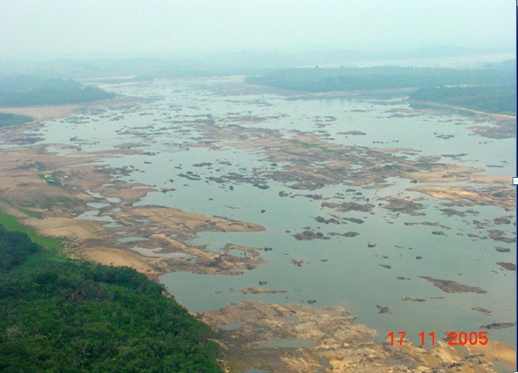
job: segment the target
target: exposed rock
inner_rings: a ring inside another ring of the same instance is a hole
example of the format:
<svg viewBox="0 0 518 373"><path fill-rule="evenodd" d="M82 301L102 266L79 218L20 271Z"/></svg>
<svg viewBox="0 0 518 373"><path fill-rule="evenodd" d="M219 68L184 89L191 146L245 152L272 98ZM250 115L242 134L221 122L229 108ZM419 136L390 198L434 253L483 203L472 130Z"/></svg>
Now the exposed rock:
<svg viewBox="0 0 518 373"><path fill-rule="evenodd" d="M507 225L511 224L511 220L506 216L501 217L497 218L496 218L493 220L496 225Z"/></svg>
<svg viewBox="0 0 518 373"><path fill-rule="evenodd" d="M516 242L516 238L510 238L505 236L506 232L505 232L501 230L488 230L487 233L488 233L490 238L496 241L499 241L507 243L512 243Z"/></svg>
<svg viewBox="0 0 518 373"><path fill-rule="evenodd" d="M305 230L305 231L297 233L292 237L294 237L298 240L305 240L324 239L328 239L328 237L326 237L320 232L314 232L307 230Z"/></svg>
<svg viewBox="0 0 518 373"><path fill-rule="evenodd" d="M384 198L380 198L380 200L385 200L389 202L382 207L392 212L396 212L403 213L415 216L426 215L423 213L417 211L419 210L423 210L425 205L413 201L419 200L423 199L409 199L396 197L392 196L389 196Z"/></svg>
<svg viewBox="0 0 518 373"><path fill-rule="evenodd" d="M449 293L466 293L471 292L481 294L488 293L484 289L459 283L451 280L447 280L435 279L431 277L427 276L419 276L424 279L425 279L443 291Z"/></svg>
<svg viewBox="0 0 518 373"><path fill-rule="evenodd" d="M182 174L184 173L178 174L178 176L192 180L196 181L201 180L201 178L200 176L189 171L188 173Z"/></svg>
<svg viewBox="0 0 518 373"><path fill-rule="evenodd" d="M352 222L358 224L363 224L364 222L364 220L357 218L343 218L343 220Z"/></svg>
<svg viewBox="0 0 518 373"><path fill-rule="evenodd" d="M343 212L352 211L371 212L372 210L375 206L371 204L360 204L353 202L347 202L339 204L327 202L323 202L320 206L334 209L332 210Z"/></svg>
<svg viewBox="0 0 518 373"><path fill-rule="evenodd" d="M479 212L474 210L460 211L450 208L446 208L444 209L440 209L443 213L449 217L454 216L464 217L468 215L469 214L475 215L479 213Z"/></svg>
<svg viewBox="0 0 518 373"><path fill-rule="evenodd" d="M353 130L351 131L341 132L337 132L337 134L347 135L360 136L366 135L366 133L361 131Z"/></svg>
<svg viewBox="0 0 518 373"><path fill-rule="evenodd" d="M403 296L402 299L403 301L407 301L422 302L426 302L426 299L422 298L412 298L407 296Z"/></svg>
<svg viewBox="0 0 518 373"><path fill-rule="evenodd" d="M333 218L326 219L320 216L317 216L315 219L317 222L327 224L340 224L340 223L337 219Z"/></svg>
<svg viewBox="0 0 518 373"><path fill-rule="evenodd" d="M508 262L497 262L496 264L507 270L512 271L516 271L516 264Z"/></svg>
<svg viewBox="0 0 518 373"><path fill-rule="evenodd" d="M434 226L439 227L445 229L451 229L450 227L443 225L437 222L434 223L430 222L405 222L404 224L407 226L419 225L428 226Z"/></svg>
<svg viewBox="0 0 518 373"><path fill-rule="evenodd" d="M246 294L262 294L267 293L271 294L280 293L287 293L287 290L271 290L254 287L248 287L250 288L245 288L240 290L241 293Z"/></svg>
<svg viewBox="0 0 518 373"><path fill-rule="evenodd" d="M208 162L203 162L194 164L193 163L193 167L197 167L212 166L212 163Z"/></svg>
<svg viewBox="0 0 518 373"><path fill-rule="evenodd" d="M322 199L322 195L320 194L309 194L305 195L301 195L307 198L309 198L315 200L320 200Z"/></svg>
<svg viewBox="0 0 518 373"><path fill-rule="evenodd" d="M516 322L492 322L494 323L484 324L479 327L482 329L501 329L508 328L512 327L516 325Z"/></svg>
<svg viewBox="0 0 518 373"><path fill-rule="evenodd" d="M492 311L485 309L481 307L472 307L471 309L474 311L480 312L484 314L489 315L493 312Z"/></svg>

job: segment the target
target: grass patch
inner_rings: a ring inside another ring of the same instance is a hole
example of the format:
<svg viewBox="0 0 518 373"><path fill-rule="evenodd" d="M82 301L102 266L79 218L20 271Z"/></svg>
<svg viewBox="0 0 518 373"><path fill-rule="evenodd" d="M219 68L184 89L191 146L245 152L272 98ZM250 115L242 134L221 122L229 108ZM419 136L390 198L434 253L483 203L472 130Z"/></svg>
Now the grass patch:
<svg viewBox="0 0 518 373"><path fill-rule="evenodd" d="M84 205L84 201L76 198L72 199L67 197L47 197L42 201L34 202L32 206L39 208L46 209L50 210L56 207L62 207L66 209L72 209L78 206Z"/></svg>
<svg viewBox="0 0 518 373"><path fill-rule="evenodd" d="M44 180L50 185L59 185L59 181L57 173L53 172L53 173L45 175L43 174L38 174L38 177Z"/></svg>
<svg viewBox="0 0 518 373"><path fill-rule="evenodd" d="M296 141L297 144L307 148L317 148L323 151L323 152L330 153L335 151L325 146L315 144L307 143L299 141Z"/></svg>
<svg viewBox="0 0 518 373"><path fill-rule="evenodd" d="M12 231L18 231L27 234L33 242L50 249L56 252L64 250L64 240L60 238L41 236L35 229L22 224L17 217L7 214L0 210L0 224L4 226L7 230Z"/></svg>
<svg viewBox="0 0 518 373"><path fill-rule="evenodd" d="M40 213L24 209L20 209L21 212L30 217L41 219L44 216Z"/></svg>
<svg viewBox="0 0 518 373"><path fill-rule="evenodd" d="M34 169L38 171L44 171L46 168L42 163L38 162L34 162L26 164L16 167L15 170L30 170Z"/></svg>

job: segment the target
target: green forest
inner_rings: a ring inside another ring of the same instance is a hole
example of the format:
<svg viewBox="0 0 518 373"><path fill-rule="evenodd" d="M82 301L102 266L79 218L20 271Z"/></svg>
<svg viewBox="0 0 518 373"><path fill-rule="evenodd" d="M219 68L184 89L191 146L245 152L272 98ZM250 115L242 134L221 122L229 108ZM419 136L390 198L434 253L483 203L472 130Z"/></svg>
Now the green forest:
<svg viewBox="0 0 518 373"><path fill-rule="evenodd" d="M501 85L497 86L487 86L455 87L423 88L411 93L409 97L413 106L418 102L431 102L461 107L480 111L511 115L516 115L517 106L516 105L516 85Z"/></svg>
<svg viewBox="0 0 518 373"><path fill-rule="evenodd" d="M36 75L18 75L16 76L0 76L0 107L19 107L30 106L71 104L95 101L114 98L115 94L107 92L96 87L85 87L80 83L72 79L50 78L46 78Z"/></svg>
<svg viewBox="0 0 518 373"><path fill-rule="evenodd" d="M6 373L55 372L215 372L222 372L216 361L219 352L218 345L209 339L216 336L209 327L190 314L172 298L164 296L165 288L131 269L101 266L87 262L68 259L36 244L25 233L8 231L0 224L0 329L0 371Z"/></svg>
<svg viewBox="0 0 518 373"><path fill-rule="evenodd" d="M369 94L382 90L414 90L410 95L411 102L416 106L418 101L424 101L463 107L476 110L514 115L516 111L516 70L513 64L499 64L477 69L427 68L397 67L341 68L304 68L277 70L260 76L253 76L245 79L245 83L263 85L282 89L314 93L340 91L353 91Z"/></svg>
<svg viewBox="0 0 518 373"><path fill-rule="evenodd" d="M514 68L455 69L449 68L430 68L390 67L353 68L302 68L279 70L260 76L249 77L245 79L245 83L264 85L284 89L311 92L394 89L435 87L449 85L488 85L511 84L516 81L516 72Z"/></svg>

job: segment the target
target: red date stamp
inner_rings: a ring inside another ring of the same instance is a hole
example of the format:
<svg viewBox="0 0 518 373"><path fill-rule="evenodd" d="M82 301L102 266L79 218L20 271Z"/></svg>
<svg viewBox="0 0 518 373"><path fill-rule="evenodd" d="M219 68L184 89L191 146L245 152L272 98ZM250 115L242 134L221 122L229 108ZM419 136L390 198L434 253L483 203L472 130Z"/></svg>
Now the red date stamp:
<svg viewBox="0 0 518 373"><path fill-rule="evenodd" d="M448 343L448 345L454 346L459 345L463 346L468 345L474 346L475 345L486 345L489 341L487 336L488 332L483 331L479 332L468 332L460 331L462 332L449 331L444 338ZM406 332L402 331L390 332L387 336L391 345L402 345L407 334ZM429 345L434 346L436 341L435 332L426 333L424 332L419 333L420 341L422 346Z"/></svg>

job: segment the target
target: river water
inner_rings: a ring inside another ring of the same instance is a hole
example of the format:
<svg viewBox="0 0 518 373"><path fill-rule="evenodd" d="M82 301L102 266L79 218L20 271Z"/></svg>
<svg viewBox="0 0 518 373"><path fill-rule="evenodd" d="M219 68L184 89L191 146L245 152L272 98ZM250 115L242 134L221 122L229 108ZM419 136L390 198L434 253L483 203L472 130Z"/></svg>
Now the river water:
<svg viewBox="0 0 518 373"><path fill-rule="evenodd" d="M515 322L516 272L504 270L496 262L515 262L515 244L487 239L487 229L502 229L507 237L515 237L515 225L494 225L494 218L511 215L511 222L515 221L514 212L491 206L453 207L468 214L448 217L439 210L448 202L405 190L414 185L407 179L391 178L384 189L367 189L346 184L330 185L314 191L293 190L286 184L269 180L267 189L260 189L244 182L215 183L209 179L233 172L246 176L272 167L262 149L242 149L229 140L213 140L220 150L199 145L207 136L193 120L210 116L218 122L223 118L235 118L225 124L280 130L284 137L293 136L295 130L320 134L323 140L349 146L389 148L408 148L406 157L464 154L458 158L442 157L441 162L475 167L490 175L514 176L515 139L488 139L475 134L468 127L490 124L472 122L470 118L459 114L424 113L414 116L393 116L394 112L407 113L407 104L397 100L338 98L303 100L266 89L245 87L240 77L211 79L173 80L106 88L119 94L150 98L138 110L118 109L99 113L75 115L62 120L48 122L38 134L46 137L45 143L78 145L85 151L105 150L127 143L144 153L105 159L101 163L115 167L130 166L134 169L124 180L140 182L158 189L135 204L169 206L192 212L219 216L261 224L267 230L253 233L200 233L191 243L217 251L227 243L274 249L260 253L268 263L238 276L204 275L182 272L168 273L159 279L182 305L195 312L207 311L247 299L276 303L316 301L312 307L343 306L359 316L357 321L377 330L381 340L391 331L407 331L407 338L417 341L419 333L434 331L438 337L448 330L460 332L480 331L480 325L495 322ZM396 214L377 205L381 198L397 195L404 197L422 197L423 215ZM339 212L321 207L322 201L303 196L318 193L328 202L371 201L376 207L370 212ZM444 292L419 276L428 276L483 288L487 294L466 293L456 294ZM327 240L298 241L292 235L307 228L325 234L353 231L359 233L356 237L335 236ZM489 330L489 337L515 346L515 332L513 328ZM259 281L267 281L265 288L288 292L273 294L241 294L240 289L259 286ZM316 216L361 219L365 223L322 224L315 221ZM238 119L244 115L264 117L268 120L253 124ZM199 175L199 181L177 176L189 172ZM473 309L479 307L492 311L489 316ZM426 301L403 301L402 297L422 298ZM362 131L365 135L343 135L348 131ZM389 308L390 313L379 313L378 305ZM511 252L496 252L495 247L510 248ZM292 259L304 261L302 266L293 265ZM477 227L474 220L487 224L486 228ZM212 163L211 167L198 165L204 162ZM441 226L409 223L437 223ZM169 188L164 194L159 188Z"/></svg>

